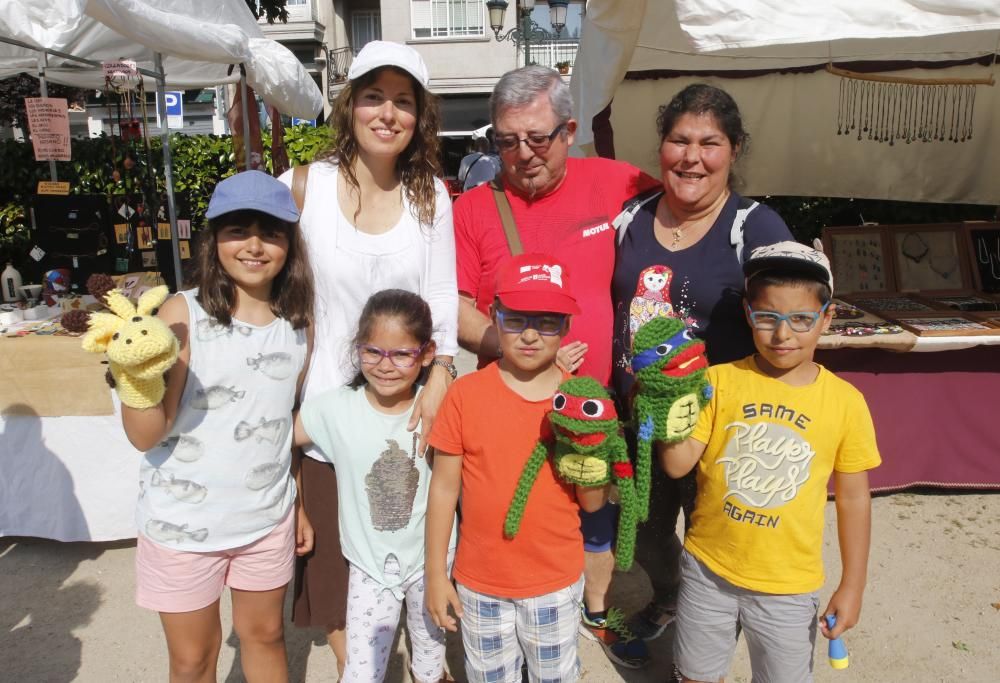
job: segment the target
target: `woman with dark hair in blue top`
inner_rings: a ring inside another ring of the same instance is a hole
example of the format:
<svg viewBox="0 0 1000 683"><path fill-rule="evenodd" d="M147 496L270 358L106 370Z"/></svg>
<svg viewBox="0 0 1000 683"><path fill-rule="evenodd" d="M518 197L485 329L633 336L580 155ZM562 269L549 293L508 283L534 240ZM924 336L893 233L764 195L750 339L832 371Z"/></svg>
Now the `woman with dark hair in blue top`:
<svg viewBox="0 0 1000 683"><path fill-rule="evenodd" d="M634 378L630 369L632 335L639 326L655 316L672 316L684 319L693 333L705 341L710 364L737 360L753 352L751 333L742 312L743 260L754 247L794 239L784 221L770 208L743 198L732 190L734 164L746 151L749 140L737 104L726 91L701 83L686 87L660 108L657 120L662 191L633 201L624 219L632 218L621 234L613 282L615 321L613 345L613 382L623 418L631 415L629 398ZM648 640L657 637L672 620L679 574L678 561L681 545L674 531L681 504L693 504L694 478L673 481L660 471L654 472L649 521L640 527L636 557L649 574L655 594L651 603L628 622L633 633Z"/></svg>

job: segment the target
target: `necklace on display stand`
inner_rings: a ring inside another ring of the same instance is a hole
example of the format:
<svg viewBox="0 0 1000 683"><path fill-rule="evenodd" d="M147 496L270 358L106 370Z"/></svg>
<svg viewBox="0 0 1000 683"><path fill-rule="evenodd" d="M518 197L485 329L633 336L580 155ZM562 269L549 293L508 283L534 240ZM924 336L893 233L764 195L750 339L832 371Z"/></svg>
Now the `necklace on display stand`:
<svg viewBox="0 0 1000 683"><path fill-rule="evenodd" d="M979 262L984 265L989 265L993 279L1000 281L1000 271L998 271L998 265L1000 265L1000 235L997 239L996 257L990 250L984 237L977 238L977 257Z"/></svg>
<svg viewBox="0 0 1000 683"><path fill-rule="evenodd" d="M914 232L907 232L903 239L901 246L901 251L902 255L915 263L920 263L930 250L929 246L925 239L918 233Z"/></svg>
<svg viewBox="0 0 1000 683"><path fill-rule="evenodd" d="M959 263L957 255L953 255L950 260L950 263L944 267L939 267L935 265L936 257L932 254L927 261L927 265L930 269L933 272L945 280L950 280L956 269Z"/></svg>

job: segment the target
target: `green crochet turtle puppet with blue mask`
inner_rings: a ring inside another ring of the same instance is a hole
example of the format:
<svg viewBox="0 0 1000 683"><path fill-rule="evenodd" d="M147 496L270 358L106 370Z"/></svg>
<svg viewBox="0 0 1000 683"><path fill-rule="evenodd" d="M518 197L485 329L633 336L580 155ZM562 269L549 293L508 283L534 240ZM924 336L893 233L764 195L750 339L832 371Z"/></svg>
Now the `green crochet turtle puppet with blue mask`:
<svg viewBox="0 0 1000 683"><path fill-rule="evenodd" d="M618 568L628 570L633 563L637 518L635 485L632 468L614 404L607 392L597 381L589 377L575 377L564 381L553 396L553 409L548 415L554 438L554 446L542 439L537 443L522 473L505 521L504 534L511 539L518 531L530 491L545 460L551 452L553 469L562 480L570 484L588 487L601 486L612 481L617 485L620 509L618 532L615 557Z"/></svg>
<svg viewBox="0 0 1000 683"><path fill-rule="evenodd" d="M713 394L705 373L708 364L704 343L693 335L681 319L670 317L657 317L647 322L637 330L633 340L632 370L636 377L634 412L638 438L636 465L636 482L639 521L645 521L648 517L653 441L672 443L684 440L693 432L701 411Z"/></svg>

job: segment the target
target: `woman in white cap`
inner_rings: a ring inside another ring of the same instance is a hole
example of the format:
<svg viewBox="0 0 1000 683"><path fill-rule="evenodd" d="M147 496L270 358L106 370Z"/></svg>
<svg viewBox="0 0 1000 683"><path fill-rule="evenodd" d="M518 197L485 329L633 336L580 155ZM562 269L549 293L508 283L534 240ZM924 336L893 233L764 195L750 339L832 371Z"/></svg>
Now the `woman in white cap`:
<svg viewBox="0 0 1000 683"><path fill-rule="evenodd" d="M394 287L419 294L431 306L437 355L417 400L409 426L419 438L419 452L443 396L456 373L452 359L457 350L457 291L451 201L439 174L439 111L437 98L427 89L429 71L415 49L398 43L374 41L365 45L349 68L349 81L334 103L330 124L335 133L331 147L317 155L312 164L285 173L280 179L291 187L303 211L300 222L316 280L315 347L304 390L304 399L348 383L354 375L350 342L364 304L373 293ZM324 627L342 673L347 655L344 631L348 570L340 548L335 472L319 452L307 450L302 461L303 505L315 531L315 551L297 566L293 620L298 627Z"/></svg>

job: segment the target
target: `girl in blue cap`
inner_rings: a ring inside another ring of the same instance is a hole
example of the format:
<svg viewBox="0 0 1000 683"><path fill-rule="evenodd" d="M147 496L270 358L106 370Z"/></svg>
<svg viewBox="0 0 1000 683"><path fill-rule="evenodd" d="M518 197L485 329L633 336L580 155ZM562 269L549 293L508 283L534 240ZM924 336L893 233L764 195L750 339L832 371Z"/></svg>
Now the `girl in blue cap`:
<svg viewBox="0 0 1000 683"><path fill-rule="evenodd" d="M287 668L283 633L283 602L296 555L310 551L313 532L305 525L296 526L296 484L291 473L292 413L308 361L313 292L311 274L297 222L299 213L287 188L273 177L251 170L218 183L206 214L210 222L198 254L197 286L167 300L158 314L179 339L179 360L166 374L166 392L160 404L141 410L122 405L123 424L130 442L145 454L141 464L137 522L139 530L136 559L138 605L159 611L168 646L171 680L214 680L222 637L218 606L225 585L231 588L234 628L239 637L243 671L249 681L286 682Z"/></svg>

